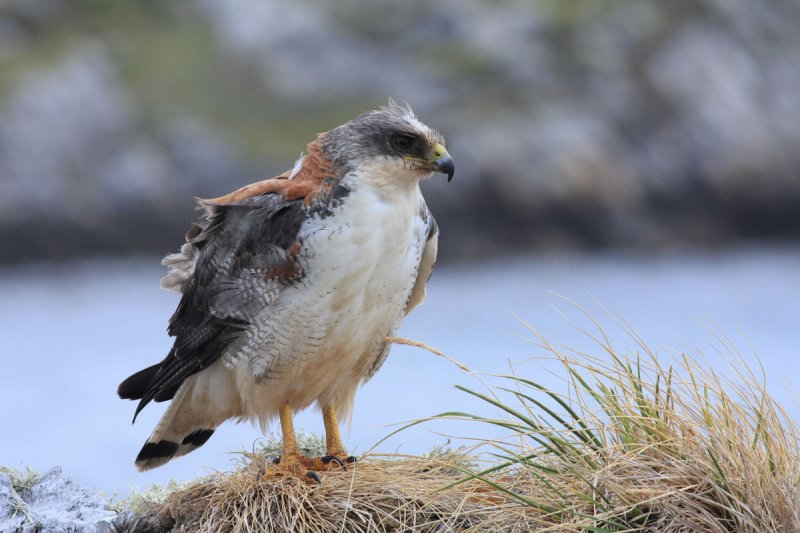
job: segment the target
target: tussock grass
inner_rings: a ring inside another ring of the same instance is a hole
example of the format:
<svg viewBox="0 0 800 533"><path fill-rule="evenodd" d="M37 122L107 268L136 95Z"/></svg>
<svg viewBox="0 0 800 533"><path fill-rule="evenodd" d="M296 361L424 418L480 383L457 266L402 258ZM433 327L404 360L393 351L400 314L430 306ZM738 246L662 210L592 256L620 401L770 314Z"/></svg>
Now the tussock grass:
<svg viewBox="0 0 800 533"><path fill-rule="evenodd" d="M501 383L485 392L461 386L461 390L490 405L503 415L493 419L468 413L444 413L433 418L456 418L505 428L516 438L483 443L498 463L482 470L465 473L464 480L479 480L538 512L534 522L541 531L590 531L727 532L800 531L800 449L796 425L765 390L765 384L749 369L727 337L717 337L733 376L727 379L685 353L675 357L671 366L666 366L625 322L621 323L636 342L639 350L624 355L615 350L599 326L596 335L586 332L601 350L602 356L560 349L532 329L540 346L562 365L567 381L566 392L556 392L522 375L495 376Z"/></svg>
<svg viewBox="0 0 800 533"><path fill-rule="evenodd" d="M438 451L426 457L368 455L346 470L326 473L322 486L309 486L291 477L262 477L270 462L264 454L246 454L243 466L235 472L213 475L171 495L150 517L151 529L205 531L353 531L432 531L729 532L800 531L800 451L797 428L766 391L762 380L749 370L727 338L718 338L735 377L726 378L685 354L670 358L668 366L629 329L639 349L620 354L600 330L593 337L599 355L563 350L537 334L536 341L563 370L565 390L556 391L527 376L511 374L486 378L486 389L457 387L498 414L494 417L452 411L410 424L433 423L439 419L457 419L506 429L509 439L479 441L468 454ZM424 347L416 341L391 340ZM488 433L477 426L471 434Z"/></svg>
<svg viewBox="0 0 800 533"><path fill-rule="evenodd" d="M323 436L301 430L296 433L296 438L299 450L305 455L309 457L322 456L326 455L325 440ZM254 448L253 454L257 456L264 456L268 458L277 458L281 456L283 452L283 444L281 435L271 434L264 440L258 441ZM244 455L245 459L253 456L246 452Z"/></svg>
<svg viewBox="0 0 800 533"><path fill-rule="evenodd" d="M29 490L41 479L41 474L33 470L29 467L25 467L24 471L17 469L0 465L0 473L7 475L15 491L22 491Z"/></svg>
<svg viewBox="0 0 800 533"><path fill-rule="evenodd" d="M458 488L442 491L444 484L459 482L464 475L452 465L464 463L461 459L453 456L423 458L373 455L343 470L325 473L323 485L311 486L294 477L262 477L269 462L254 458L236 472L212 476L172 495L165 505L152 514L146 525L148 530L227 531L325 532L330 531L364 532L383 531L432 531L501 530L515 521L524 530L526 509L477 480L457 484Z"/></svg>
<svg viewBox="0 0 800 533"><path fill-rule="evenodd" d="M152 484L149 488L132 487L128 495L121 499L114 501L110 504L110 509L119 513L129 512L145 514L165 503L171 494L184 489L189 486L188 482L171 480L165 485Z"/></svg>

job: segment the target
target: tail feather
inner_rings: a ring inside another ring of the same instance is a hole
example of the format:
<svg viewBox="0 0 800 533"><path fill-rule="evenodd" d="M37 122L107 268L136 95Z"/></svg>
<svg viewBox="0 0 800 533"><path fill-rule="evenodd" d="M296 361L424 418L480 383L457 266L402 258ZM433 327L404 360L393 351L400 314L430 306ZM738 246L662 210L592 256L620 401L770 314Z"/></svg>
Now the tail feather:
<svg viewBox="0 0 800 533"><path fill-rule="evenodd" d="M145 471L165 464L173 458L182 456L202 446L211 436L216 429L198 429L182 439L180 443L169 440L161 440L157 442L153 442L149 440L145 444L137 456L135 463L137 467L140 471Z"/></svg>
<svg viewBox="0 0 800 533"><path fill-rule="evenodd" d="M148 386L160 368L161 363L158 363L139 371L125 379L119 386L117 392L120 398L125 399L137 400L142 398Z"/></svg>
<svg viewBox="0 0 800 533"><path fill-rule="evenodd" d="M145 471L162 465L174 458L187 454L205 444L220 424L225 420L238 415L240 402L232 373L221 364L216 364L188 378L178 390L174 398L153 432L137 456L135 463L138 470Z"/></svg>

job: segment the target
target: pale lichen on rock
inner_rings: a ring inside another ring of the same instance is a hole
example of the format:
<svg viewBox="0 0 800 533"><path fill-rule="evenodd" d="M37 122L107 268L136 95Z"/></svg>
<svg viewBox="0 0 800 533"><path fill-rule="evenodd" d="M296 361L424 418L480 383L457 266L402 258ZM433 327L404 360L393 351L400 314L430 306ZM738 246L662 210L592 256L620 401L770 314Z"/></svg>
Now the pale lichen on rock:
<svg viewBox="0 0 800 533"><path fill-rule="evenodd" d="M8 469L0 472L0 531L70 532L75 531L95 532L99 533L112 531L112 524L118 513L109 509L107 501L102 497L79 485L64 475L60 467L54 467L39 476L29 472L21 476L15 471Z"/></svg>

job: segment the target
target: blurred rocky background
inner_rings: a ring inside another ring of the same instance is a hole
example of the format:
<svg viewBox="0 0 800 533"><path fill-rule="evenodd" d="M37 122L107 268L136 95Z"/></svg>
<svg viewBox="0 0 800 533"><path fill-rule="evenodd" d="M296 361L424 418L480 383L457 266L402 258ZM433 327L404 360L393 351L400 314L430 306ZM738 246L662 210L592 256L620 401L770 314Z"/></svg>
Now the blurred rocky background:
<svg viewBox="0 0 800 533"><path fill-rule="evenodd" d="M444 235L440 257L453 259L524 250L624 247L652 250L688 245L719 246L750 239L797 240L800 233L800 3L795 0L745 0L647 1L605 0L337 2L317 0L0 0L0 263L71 258L100 254L168 252L176 248L194 215L192 196L214 196L289 168L313 136L392 98L410 102L421 119L444 132L458 169L452 185L439 178L423 186Z"/></svg>

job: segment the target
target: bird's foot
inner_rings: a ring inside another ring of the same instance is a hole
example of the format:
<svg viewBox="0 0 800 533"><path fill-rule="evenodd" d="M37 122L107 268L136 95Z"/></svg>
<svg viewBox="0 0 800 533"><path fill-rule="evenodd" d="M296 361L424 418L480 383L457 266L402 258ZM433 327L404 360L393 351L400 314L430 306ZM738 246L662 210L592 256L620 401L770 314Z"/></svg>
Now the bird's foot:
<svg viewBox="0 0 800 533"><path fill-rule="evenodd" d="M277 458L272 462L275 464L264 473L262 479L288 475L297 477L308 485L321 484L322 481L316 472L315 463L315 459L309 458L297 453L290 453Z"/></svg>
<svg viewBox="0 0 800 533"><path fill-rule="evenodd" d="M275 476L281 473L291 473L298 476L307 482L321 482L316 472L325 472L340 469L346 470L347 466L356 462L357 458L342 451L343 452L334 452L324 456L311 458L301 455L297 455L283 456L276 458L273 462L276 466L269 470L266 475L273 471ZM287 457L286 461L283 457Z"/></svg>
<svg viewBox="0 0 800 533"><path fill-rule="evenodd" d="M329 471L341 468L346 470L347 466L356 462L357 458L342 451L329 451L327 455L311 459L312 463L311 469L318 471Z"/></svg>

